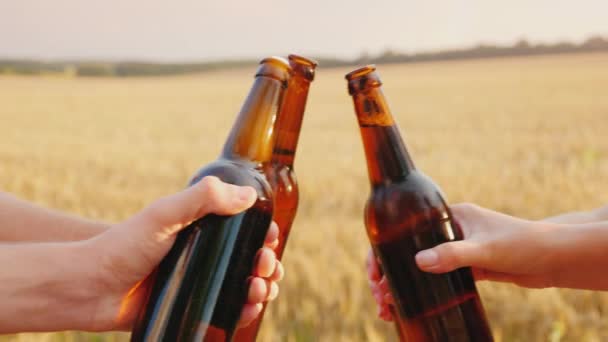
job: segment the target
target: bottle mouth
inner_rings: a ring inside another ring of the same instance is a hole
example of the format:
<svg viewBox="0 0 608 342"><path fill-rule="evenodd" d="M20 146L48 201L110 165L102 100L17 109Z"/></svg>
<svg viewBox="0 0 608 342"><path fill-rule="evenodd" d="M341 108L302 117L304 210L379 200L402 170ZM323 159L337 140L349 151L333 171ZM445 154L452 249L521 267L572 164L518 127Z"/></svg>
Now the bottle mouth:
<svg viewBox="0 0 608 342"><path fill-rule="evenodd" d="M288 61L281 57L275 56L271 56L265 58L260 61L258 69L254 77L265 76L274 78L281 81L284 81L288 79L293 71Z"/></svg>
<svg viewBox="0 0 608 342"><path fill-rule="evenodd" d="M346 74L345 77L348 81L367 75L375 71L376 71L376 66L372 64L362 67L357 69Z"/></svg>
<svg viewBox="0 0 608 342"><path fill-rule="evenodd" d="M314 68L318 66L318 62L314 60L298 55L294 54L290 54L288 57L288 60L298 64L300 65L312 67Z"/></svg>
<svg viewBox="0 0 608 342"><path fill-rule="evenodd" d="M381 86L382 83L378 74L376 71L376 65L368 65L357 69L345 75L348 83L348 90L350 95L353 95L357 93Z"/></svg>
<svg viewBox="0 0 608 342"><path fill-rule="evenodd" d="M262 65L264 64L271 65L284 69L288 71L290 70L290 66L288 61L285 58L277 56L270 56L263 59L258 63Z"/></svg>
<svg viewBox="0 0 608 342"><path fill-rule="evenodd" d="M315 75L315 68L319 65L316 61L294 54L290 54L288 57L289 62L294 72L302 74L307 80L313 82Z"/></svg>

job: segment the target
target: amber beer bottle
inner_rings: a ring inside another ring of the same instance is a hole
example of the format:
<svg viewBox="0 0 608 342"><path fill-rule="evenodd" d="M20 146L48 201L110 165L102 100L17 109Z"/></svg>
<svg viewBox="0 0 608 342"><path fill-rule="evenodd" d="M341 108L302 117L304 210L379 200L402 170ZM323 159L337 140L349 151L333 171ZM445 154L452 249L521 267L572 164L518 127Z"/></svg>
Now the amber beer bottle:
<svg viewBox="0 0 608 342"><path fill-rule="evenodd" d="M493 341L492 335L472 276L471 268L463 268L444 274L432 274L420 271L415 262L415 253L447 242L462 239L462 231L455 222L438 186L434 182L415 167L392 116L381 88L382 84L374 66L367 66L356 70L346 75L349 92L353 99L362 137L371 185L371 194L366 204L365 219L368 236L375 254L380 260L382 270L387 278L390 290L395 299L397 327L403 341Z"/></svg>
<svg viewBox="0 0 608 342"><path fill-rule="evenodd" d="M279 244L275 250L280 261L285 248L290 230L297 211L299 196L298 185L294 168L294 161L310 84L314 79L316 62L306 58L292 54L288 56L289 63L293 71L286 90L276 126L277 136L273 150L272 161L266 174L274 195L274 220L279 228ZM266 303L262 312L259 317L246 327L237 330L234 340L240 342L252 342L256 339L266 307Z"/></svg>
<svg viewBox="0 0 608 342"><path fill-rule="evenodd" d="M190 184L194 184L204 177L212 175L232 184L252 186L258 191L258 199L251 208L239 214L231 216L208 215L196 221L178 234L175 244L159 266L156 278L146 305L141 311L132 335L131 341L231 341L247 295L247 279L253 270L255 255L262 246L273 215L273 204L272 191L262 171L271 160L276 133L274 128L285 88L290 77L291 69L285 60L272 57L263 60L258 68L254 83L228 138L219 159L201 169L192 179Z"/></svg>

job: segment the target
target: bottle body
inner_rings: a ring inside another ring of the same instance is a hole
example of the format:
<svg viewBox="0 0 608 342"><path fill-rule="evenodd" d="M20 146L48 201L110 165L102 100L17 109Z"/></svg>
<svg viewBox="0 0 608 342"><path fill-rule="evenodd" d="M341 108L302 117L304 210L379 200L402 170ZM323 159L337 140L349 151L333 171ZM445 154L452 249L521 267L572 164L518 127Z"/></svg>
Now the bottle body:
<svg viewBox="0 0 608 342"><path fill-rule="evenodd" d="M250 185L258 191L258 199L252 207L241 213L231 216L208 215L194 222L178 234L175 244L159 266L156 277L156 281L151 291L144 315L132 336L132 341L229 341L238 321L243 306L247 297L247 279L251 274L256 253L262 246L272 218L273 208L272 193L262 173L250 163L221 159L200 170L192 180L191 185L206 176L216 176L225 182L237 185Z"/></svg>
<svg viewBox="0 0 608 342"><path fill-rule="evenodd" d="M421 271L415 263L415 254L422 250L434 247L442 243L462 239L462 232L452 218L451 214L437 186L427 177L415 170L406 177L403 181L375 187L366 205L365 218L368 235L375 254L380 259L381 267L388 281L390 290L395 300L397 326L400 335L407 341L491 341L492 337L470 268L463 268L444 274L433 274Z"/></svg>
<svg viewBox="0 0 608 342"><path fill-rule="evenodd" d="M381 271L387 279L390 291L395 300L394 317L400 339L404 341L492 341L492 337L470 268L462 268L445 274L432 274L421 271L416 264L415 256L418 252L448 242L463 239L462 233L452 216L438 186L415 167L391 113L381 87L382 83L373 65L355 70L347 75L349 91L353 98L361 133L372 191L365 208L365 220L367 232L374 253L380 261Z"/></svg>

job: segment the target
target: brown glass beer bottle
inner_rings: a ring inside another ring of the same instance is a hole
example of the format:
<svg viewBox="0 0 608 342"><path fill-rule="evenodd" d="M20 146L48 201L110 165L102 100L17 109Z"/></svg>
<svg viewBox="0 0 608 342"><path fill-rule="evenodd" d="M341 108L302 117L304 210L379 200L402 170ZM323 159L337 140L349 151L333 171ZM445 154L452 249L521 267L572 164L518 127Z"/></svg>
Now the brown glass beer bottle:
<svg viewBox="0 0 608 342"><path fill-rule="evenodd" d="M387 278L390 290L395 299L396 325L402 340L411 341L493 341L492 335L472 276L471 268L463 268L444 274L432 274L421 271L415 263L415 253L447 242L462 239L462 231L455 222L438 186L428 177L415 167L392 116L381 88L381 81L373 66L367 66L356 70L346 75L349 92L353 99L362 137L371 185L371 194L366 204L365 219L368 236L375 254L380 260L382 270Z"/></svg>
<svg viewBox="0 0 608 342"><path fill-rule="evenodd" d="M314 78L317 62L293 54L288 56L289 63L293 71L286 90L276 126L276 140L273 150L272 161L266 175L274 194L274 220L279 228L279 244L276 249L277 257L281 260L287 240L297 209L299 196L298 185L293 166L310 84ZM237 330L234 341L243 342L250 342L255 341L266 307L266 303L262 312L258 318L246 327Z"/></svg>
<svg viewBox="0 0 608 342"><path fill-rule="evenodd" d="M258 191L258 199L251 208L239 214L231 216L208 215L196 221L178 234L175 244L160 264L145 307L141 310L132 335L131 341L231 341L248 293L247 279L253 270L255 255L262 246L273 215L273 201L271 188L263 172L271 160L276 135L275 124L285 89L290 77L291 69L285 60L272 57L263 60L258 68L254 83L218 159L200 170L192 179L190 185L207 176L216 176L227 183L252 186Z"/></svg>

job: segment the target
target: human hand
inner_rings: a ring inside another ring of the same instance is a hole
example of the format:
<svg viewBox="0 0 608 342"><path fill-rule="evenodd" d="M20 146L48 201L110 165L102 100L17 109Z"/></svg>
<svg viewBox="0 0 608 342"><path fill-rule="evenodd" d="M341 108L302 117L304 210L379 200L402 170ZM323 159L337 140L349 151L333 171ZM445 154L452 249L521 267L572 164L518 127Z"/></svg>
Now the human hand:
<svg viewBox="0 0 608 342"><path fill-rule="evenodd" d="M256 191L250 187L241 187L224 183L215 177L206 177L198 183L178 193L159 199L143 210L125 221L116 225L94 238L82 243L86 245L86 253L95 259L92 277L96 279L96 290L99 294L99 299L88 330L104 331L109 330L129 330L139 309L144 303L147 288L152 284L147 278L168 252L173 244L177 233L195 220L208 214L230 215L238 213L250 207L256 201ZM262 302L273 300L278 294L278 282L283 276L283 267L277 259L273 249L278 245L278 226L273 222L266 237L265 245L258 253L257 261L250 280L248 300L241 314L240 326L246 325L255 319L262 309Z"/></svg>
<svg viewBox="0 0 608 342"><path fill-rule="evenodd" d="M523 287L538 288L563 285L557 278L559 261L558 249L554 239L550 238L557 228L555 224L524 220L469 204L461 204L450 207L454 218L462 228L464 240L445 243L428 250L420 251L416 256L416 263L422 271L433 273L449 272L462 267L471 267L476 280L488 280L513 283ZM378 315L385 320L392 321L391 306L394 302L389 290L387 279L382 274L378 260L370 249L367 260L367 270L370 287L378 307Z"/></svg>

